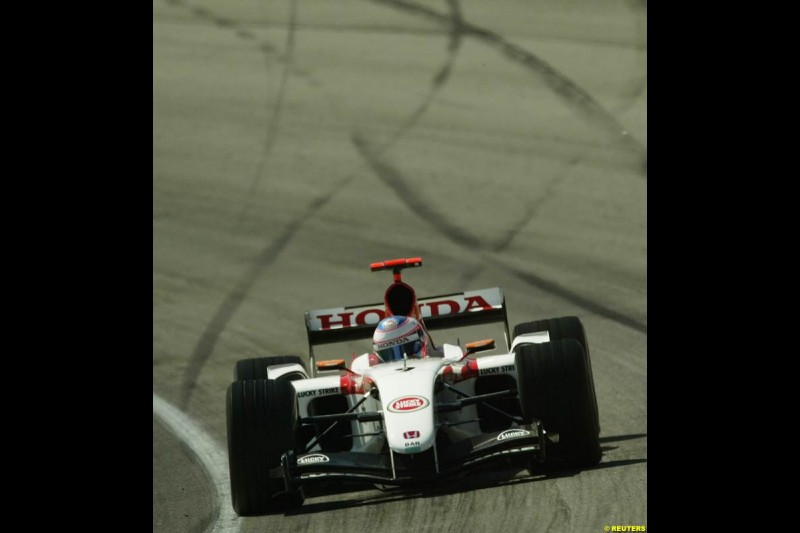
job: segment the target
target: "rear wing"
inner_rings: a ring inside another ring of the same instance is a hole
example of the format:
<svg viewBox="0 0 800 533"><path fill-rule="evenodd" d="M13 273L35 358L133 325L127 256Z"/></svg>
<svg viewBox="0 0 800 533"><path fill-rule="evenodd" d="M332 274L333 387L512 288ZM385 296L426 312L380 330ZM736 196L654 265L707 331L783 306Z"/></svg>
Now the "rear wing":
<svg viewBox="0 0 800 533"><path fill-rule="evenodd" d="M506 306L503 292L500 287L490 288L428 297L416 300L426 327L429 331L480 324L503 322L505 329L507 348L510 338ZM385 307L383 303L371 304L309 311L305 313L306 326L312 367L314 366L314 346L351 340L370 339L379 321L385 317Z"/></svg>

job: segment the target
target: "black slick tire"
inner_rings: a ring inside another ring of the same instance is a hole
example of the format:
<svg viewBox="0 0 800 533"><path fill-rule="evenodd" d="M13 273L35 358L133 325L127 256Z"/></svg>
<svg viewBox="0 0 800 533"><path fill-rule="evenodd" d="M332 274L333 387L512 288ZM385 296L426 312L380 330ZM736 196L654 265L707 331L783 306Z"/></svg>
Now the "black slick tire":
<svg viewBox="0 0 800 533"><path fill-rule="evenodd" d="M549 335L551 341L566 339L575 339L582 345L585 354L586 364L594 400L593 408L597 422L597 433L600 434L599 413L596 398L589 347L587 340L584 326L578 317L574 316L566 316L564 317L552 318L518 324L513 328L512 340L521 334L548 331Z"/></svg>
<svg viewBox="0 0 800 533"><path fill-rule="evenodd" d="M303 503L301 494L299 502L296 495L281 494L285 487L283 477L270 477L270 470L280 466L281 455L288 450L296 450L296 440L298 417L294 388L289 380L256 379L232 382L228 388L226 403L228 450L233 509L240 515L256 515L282 511L288 507Z"/></svg>
<svg viewBox="0 0 800 533"><path fill-rule="evenodd" d="M594 407L595 400L586 363L584 349L576 339L563 339L540 344L525 344L515 348L515 361L518 377L518 391L522 415L526 423L534 419L540 420L546 432L559 434L556 456L570 466L585 467L596 465L602 459Z"/></svg>

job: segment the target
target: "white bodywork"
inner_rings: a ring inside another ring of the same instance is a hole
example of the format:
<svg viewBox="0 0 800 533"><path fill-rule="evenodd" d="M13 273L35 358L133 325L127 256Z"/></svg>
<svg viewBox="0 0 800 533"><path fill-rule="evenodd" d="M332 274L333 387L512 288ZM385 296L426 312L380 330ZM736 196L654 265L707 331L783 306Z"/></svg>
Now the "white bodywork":
<svg viewBox="0 0 800 533"><path fill-rule="evenodd" d="M351 422L354 452L380 452L386 441L393 453L408 454L423 452L433 446L438 431L446 431L452 442L481 434L476 405L469 405L456 412L436 413L437 403L455 401L459 396L446 388L435 393L436 384L443 376L445 368L449 366L453 374L460 375L468 361L459 347L444 345L445 356L370 365L368 353L353 359L351 370L363 379L372 381L379 392L379 399L371 396L357 409L362 412L379 411L383 412L383 422ZM300 418L309 416L309 406L312 400L322 397L342 394L339 372L335 374L293 382L298 398ZM475 357L477 374L454 384L460 391L471 396L475 394L475 378L503 373L517 379L513 353ZM526 334L515 339L514 345L533 342L547 342L550 338L545 334ZM350 409L364 398L364 394L346 395ZM316 446L308 452L320 451L320 447ZM455 350L462 355L461 359L456 355Z"/></svg>
<svg viewBox="0 0 800 533"><path fill-rule="evenodd" d="M513 352L516 346L524 344L534 343L538 344L543 343L550 342L549 331L541 331L539 332L526 333L517 336L512 343L509 351Z"/></svg>
<svg viewBox="0 0 800 533"><path fill-rule="evenodd" d="M385 432L390 448L396 453L414 453L428 449L434 444L436 432L434 386L437 374L447 362L444 358L427 358L418 360L413 360L376 365L364 370L364 376L373 380L380 391L380 401L384 416ZM404 434L410 435L413 431L414 437L405 438Z"/></svg>

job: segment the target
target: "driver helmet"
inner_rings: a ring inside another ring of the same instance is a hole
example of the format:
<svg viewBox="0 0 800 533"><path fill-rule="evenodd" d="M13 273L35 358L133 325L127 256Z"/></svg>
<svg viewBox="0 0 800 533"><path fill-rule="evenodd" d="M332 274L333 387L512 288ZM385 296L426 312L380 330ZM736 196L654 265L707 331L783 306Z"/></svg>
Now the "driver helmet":
<svg viewBox="0 0 800 533"><path fill-rule="evenodd" d="M404 352L410 358L421 358L427 356L427 336L420 322L411 317L403 316L391 316L380 321L373 335L373 351L385 362L402 360Z"/></svg>

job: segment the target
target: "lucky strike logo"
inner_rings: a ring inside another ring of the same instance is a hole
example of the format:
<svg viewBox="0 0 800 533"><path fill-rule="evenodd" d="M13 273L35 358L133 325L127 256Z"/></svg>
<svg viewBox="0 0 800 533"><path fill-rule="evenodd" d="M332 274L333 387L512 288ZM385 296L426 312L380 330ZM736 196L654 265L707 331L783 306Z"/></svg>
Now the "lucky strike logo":
<svg viewBox="0 0 800 533"><path fill-rule="evenodd" d="M331 460L326 455L320 454L312 454L302 457L298 458L297 463L298 465L303 464L310 464L317 463L328 462Z"/></svg>
<svg viewBox="0 0 800 533"><path fill-rule="evenodd" d="M507 430L503 432L496 437L497 441L501 441L509 439L524 437L530 434L532 432L519 428Z"/></svg>
<svg viewBox="0 0 800 533"><path fill-rule="evenodd" d="M424 408L429 405L430 401L425 398L420 396L404 396L396 399L390 402L388 408L389 411L397 413L404 413L416 411Z"/></svg>

